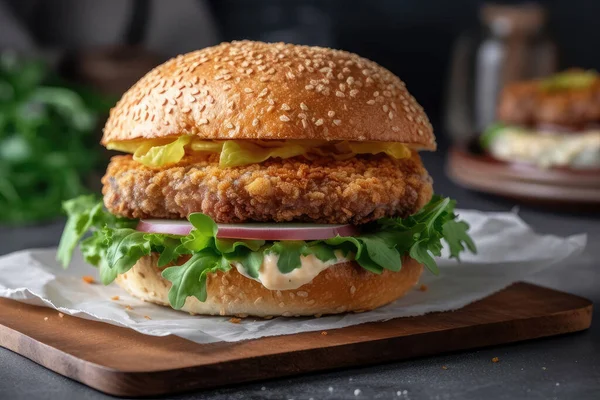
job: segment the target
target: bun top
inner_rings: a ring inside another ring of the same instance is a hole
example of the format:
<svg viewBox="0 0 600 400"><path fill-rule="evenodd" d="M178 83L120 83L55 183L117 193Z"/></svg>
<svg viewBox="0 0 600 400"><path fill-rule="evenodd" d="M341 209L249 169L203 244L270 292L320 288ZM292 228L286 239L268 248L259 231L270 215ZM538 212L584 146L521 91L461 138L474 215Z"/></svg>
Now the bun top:
<svg viewBox="0 0 600 400"><path fill-rule="evenodd" d="M112 110L104 130L102 143L141 139L160 138L185 134L205 139L306 139L403 142L419 149L435 150L436 145L432 127L422 108L408 92L403 82L391 72L375 63L352 53L325 48L276 43L242 41L223 44L178 56L153 69L128 90Z"/></svg>

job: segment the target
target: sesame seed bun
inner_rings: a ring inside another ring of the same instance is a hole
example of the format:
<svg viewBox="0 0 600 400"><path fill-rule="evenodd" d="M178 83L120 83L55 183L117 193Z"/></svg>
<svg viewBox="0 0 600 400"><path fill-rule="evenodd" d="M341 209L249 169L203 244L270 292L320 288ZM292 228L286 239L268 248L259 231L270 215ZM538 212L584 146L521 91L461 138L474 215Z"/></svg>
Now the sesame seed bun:
<svg viewBox="0 0 600 400"><path fill-rule="evenodd" d="M221 272L209 275L207 281L208 298L204 303L193 297L188 297L182 310L195 314L239 316L309 316L371 310L389 303L401 297L416 285L423 269L422 265L410 258L404 257L402 269L398 272L392 272L388 270L379 275L366 271L354 262L346 262L329 267L314 278L311 282L293 290L280 291L267 289L260 283L243 276L234 268L225 273ZM158 255L154 255L142 257L128 273L117 276L116 282L132 295L146 301L169 306L168 295L171 283L163 278L157 265Z"/></svg>
<svg viewBox="0 0 600 400"><path fill-rule="evenodd" d="M418 149L435 150L436 144L431 125L422 108L408 92L403 82L391 72L371 61L349 52L316 47L243 41L223 44L176 57L152 70L131 88L111 111L102 140L102 144L137 139L162 138L184 134L193 135L203 139L306 139L399 142L409 144Z"/></svg>

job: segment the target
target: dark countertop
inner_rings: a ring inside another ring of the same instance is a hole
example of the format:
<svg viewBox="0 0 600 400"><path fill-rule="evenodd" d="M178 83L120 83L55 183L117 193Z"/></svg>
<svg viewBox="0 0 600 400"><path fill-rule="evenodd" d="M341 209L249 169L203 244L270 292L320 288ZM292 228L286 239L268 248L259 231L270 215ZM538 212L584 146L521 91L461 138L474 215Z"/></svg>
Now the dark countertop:
<svg viewBox="0 0 600 400"><path fill-rule="evenodd" d="M596 399L600 390L600 313L597 307L591 329L581 333L515 344L375 366L293 377L171 397L181 399L344 399L348 398L405 399L518 399ZM588 233L588 246L585 254L569 265L560 266L535 278L535 282L586 297L598 304L600 300L600 229L600 215L564 213L553 211L540 211L521 205L519 215L537 231L559 235ZM54 373L10 351L0 348L0 399L60 399L64 398L91 399L112 398ZM514 206L512 202L470 192L454 186L443 174L443 157L440 152L424 156L426 166L435 180L436 192L456 198L460 207L488 211L509 210ZM22 248L51 246L57 243L62 227L61 222L34 228L9 229L4 227L0 230L0 255ZM499 363L491 363L492 357L499 357Z"/></svg>

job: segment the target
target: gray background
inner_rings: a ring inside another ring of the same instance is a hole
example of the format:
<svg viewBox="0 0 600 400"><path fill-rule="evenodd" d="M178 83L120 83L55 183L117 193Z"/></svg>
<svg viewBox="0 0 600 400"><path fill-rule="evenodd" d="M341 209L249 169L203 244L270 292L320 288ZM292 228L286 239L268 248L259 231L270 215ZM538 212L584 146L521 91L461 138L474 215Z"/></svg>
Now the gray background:
<svg viewBox="0 0 600 400"><path fill-rule="evenodd" d="M413 360L377 366L351 369L255 383L170 397L181 399L316 399L459 399L597 399L600 392L600 318L596 310L591 330L585 332L516 344ZM590 298L597 304L600 300L600 266L597 261L600 257L600 220L598 215L568 214L555 211L537 211L522 205L520 215L539 232L566 235L584 232L588 234L588 246L585 253L574 262L556 268L534 279L538 283ZM101 399L110 397L54 373L8 350L0 349L0 399ZM424 154L425 163L436 182L436 192L458 199L460 207L484 210L509 210L515 205L511 202L473 193L459 188L450 183L443 173L443 150L435 154ZM62 226L61 221L40 227L12 229L4 228L0 231L0 250L2 254L22 248L49 246L57 243ZM499 357L500 363L491 363L492 357ZM354 391L360 389L360 394L355 397Z"/></svg>

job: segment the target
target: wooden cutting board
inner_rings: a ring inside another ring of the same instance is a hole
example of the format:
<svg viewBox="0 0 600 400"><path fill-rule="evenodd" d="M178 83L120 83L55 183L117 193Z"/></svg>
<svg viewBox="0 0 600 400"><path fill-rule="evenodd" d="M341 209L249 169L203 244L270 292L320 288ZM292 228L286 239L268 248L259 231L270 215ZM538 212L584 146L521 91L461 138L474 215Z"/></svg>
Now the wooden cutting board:
<svg viewBox="0 0 600 400"><path fill-rule="evenodd" d="M518 283L500 292L457 311L366 324L334 330L275 337L232 343L223 342L200 345L175 336L163 337L147 336L128 329L69 316L60 317L55 310L33 306L6 299L0 299L0 345L20 354L58 373L110 394L120 396L152 396L330 369L378 363L519 341L585 330L591 325L592 303L584 298L524 283Z"/></svg>

